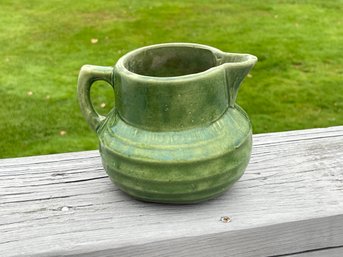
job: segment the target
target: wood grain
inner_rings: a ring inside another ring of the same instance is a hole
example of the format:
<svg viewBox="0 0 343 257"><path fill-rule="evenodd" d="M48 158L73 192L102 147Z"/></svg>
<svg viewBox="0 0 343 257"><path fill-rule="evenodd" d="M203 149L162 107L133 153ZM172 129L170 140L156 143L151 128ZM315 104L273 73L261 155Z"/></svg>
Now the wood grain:
<svg viewBox="0 0 343 257"><path fill-rule="evenodd" d="M120 192L110 181L102 167L98 152L92 151L0 160L0 256L187 256L267 256L271 257L282 256L343 256L343 126L337 127L255 135L252 158L245 174L232 189L219 198L198 205L167 205L146 203L137 201ZM227 224L219 220L223 216L228 216L233 220Z"/></svg>
<svg viewBox="0 0 343 257"><path fill-rule="evenodd" d="M342 247L332 247L334 248L330 248L316 251L305 251L301 253L288 255L282 255L285 257L342 257Z"/></svg>

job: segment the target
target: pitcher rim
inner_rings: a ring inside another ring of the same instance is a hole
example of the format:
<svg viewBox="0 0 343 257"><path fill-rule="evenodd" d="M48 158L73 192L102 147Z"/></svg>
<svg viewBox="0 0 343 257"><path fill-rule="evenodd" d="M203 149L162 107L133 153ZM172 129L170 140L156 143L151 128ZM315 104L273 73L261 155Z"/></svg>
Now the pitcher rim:
<svg viewBox="0 0 343 257"><path fill-rule="evenodd" d="M115 65L115 70L120 73L124 74L132 78L141 79L145 79L161 81L180 80L199 78L199 76L205 76L210 73L224 65L228 65L243 66L254 64L257 60L256 56L250 54L232 53L224 52L214 47L202 44L194 43L177 42L175 43L163 43L146 46L130 51L121 57L119 59ZM163 76L165 77L158 76L154 76L144 75L133 72L126 68L124 62L133 56L143 51L157 48L161 48L174 47L185 47L201 49L205 49L211 51L217 61L217 65L203 71L184 75L174 76ZM244 61L236 62L221 63L221 60L227 55L239 55L248 57Z"/></svg>

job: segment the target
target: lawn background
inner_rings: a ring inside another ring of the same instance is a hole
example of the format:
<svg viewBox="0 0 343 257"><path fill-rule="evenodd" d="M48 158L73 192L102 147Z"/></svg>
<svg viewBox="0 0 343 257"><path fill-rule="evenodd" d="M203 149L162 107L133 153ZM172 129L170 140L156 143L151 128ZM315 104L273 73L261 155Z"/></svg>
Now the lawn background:
<svg viewBox="0 0 343 257"><path fill-rule="evenodd" d="M238 102L247 112L252 120L254 133L270 132L339 125L343 125L343 32L342 25L343 1L184 1L113 1L1 0L0 9L0 158L85 150L97 148L97 137L88 127L80 112L76 95L76 86L79 69L84 64L113 65L120 56L129 51L147 45L166 42L192 42L206 44L228 52L249 53L258 56L259 61L243 84L238 97ZM98 111L105 114L113 105L113 93L108 85L97 81L91 95Z"/></svg>

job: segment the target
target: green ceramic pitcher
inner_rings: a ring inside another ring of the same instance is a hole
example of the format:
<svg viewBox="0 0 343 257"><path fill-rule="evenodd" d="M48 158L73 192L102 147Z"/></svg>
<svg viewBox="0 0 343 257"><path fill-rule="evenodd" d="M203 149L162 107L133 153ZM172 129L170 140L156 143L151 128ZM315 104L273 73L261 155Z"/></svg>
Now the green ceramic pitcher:
<svg viewBox="0 0 343 257"><path fill-rule="evenodd" d="M247 54L226 53L209 46L187 43L169 43L144 47L128 53L119 59L114 67L84 65L81 69L78 82L78 97L83 115L91 127L96 132L100 142L100 151L103 165L112 181L123 191L140 200L165 203L193 203L213 198L223 193L242 176L250 158L252 143L252 131L248 116L235 102L239 86L257 60L255 56ZM93 81L104 80L112 86L115 92L115 106L106 117L100 115L94 110L90 97L90 91Z"/></svg>

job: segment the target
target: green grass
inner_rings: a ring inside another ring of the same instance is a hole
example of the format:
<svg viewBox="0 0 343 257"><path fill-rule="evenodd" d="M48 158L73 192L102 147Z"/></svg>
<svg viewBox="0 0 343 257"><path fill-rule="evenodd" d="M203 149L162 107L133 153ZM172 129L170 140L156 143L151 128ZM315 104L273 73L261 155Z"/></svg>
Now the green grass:
<svg viewBox="0 0 343 257"><path fill-rule="evenodd" d="M249 113L255 133L343 125L343 58L342 1L216 1L147 1L84 1L1 0L0 8L0 157L11 157L84 150L97 148L97 139L81 115L76 96L76 87L78 72L82 64L113 65L120 56L129 51L147 45L165 42L193 42L205 44L230 52L245 52L259 56L259 61L239 92L238 103ZM113 105L113 93L108 85L98 82L91 95L99 111L106 113ZM98 38L96 45L91 43L92 38ZM106 108L100 109L100 103L106 103ZM66 131L62 137L60 131Z"/></svg>

